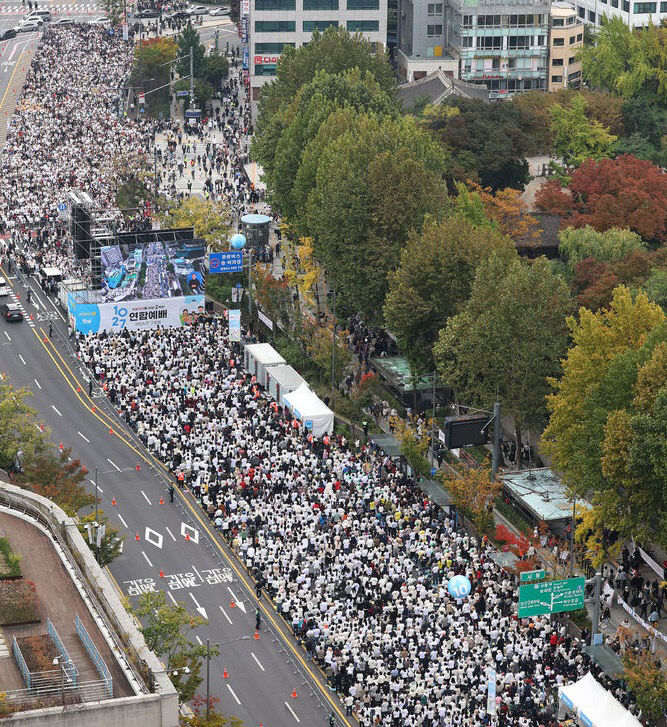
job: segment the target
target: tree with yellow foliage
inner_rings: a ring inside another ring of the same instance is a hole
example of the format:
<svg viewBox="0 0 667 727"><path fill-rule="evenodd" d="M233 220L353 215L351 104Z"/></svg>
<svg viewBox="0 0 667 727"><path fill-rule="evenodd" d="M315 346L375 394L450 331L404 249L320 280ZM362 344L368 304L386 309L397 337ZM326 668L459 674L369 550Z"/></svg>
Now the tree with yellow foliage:
<svg viewBox="0 0 667 727"><path fill-rule="evenodd" d="M211 251L223 251L229 249L229 238L232 232L230 207L224 202L216 202L195 197L187 197L171 204L161 216L161 223L165 228L194 227L195 236L205 240Z"/></svg>
<svg viewBox="0 0 667 727"><path fill-rule="evenodd" d="M464 468L456 476L448 475L442 470L440 476L444 485L449 492L457 507L463 510L472 520L480 535L492 533L493 527L493 510L495 499L500 493L502 486L501 482L493 479L489 470L482 468Z"/></svg>

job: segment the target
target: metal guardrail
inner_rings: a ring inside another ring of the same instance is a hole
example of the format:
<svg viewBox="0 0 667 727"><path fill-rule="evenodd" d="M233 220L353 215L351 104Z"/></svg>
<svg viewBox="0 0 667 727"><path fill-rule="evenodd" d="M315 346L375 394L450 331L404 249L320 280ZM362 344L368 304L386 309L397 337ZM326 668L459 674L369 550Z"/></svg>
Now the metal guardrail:
<svg viewBox="0 0 667 727"><path fill-rule="evenodd" d="M48 617L46 619L48 633L55 647L61 655L63 669L67 675L70 680L76 685L77 670L73 661L70 656L55 627Z"/></svg>
<svg viewBox="0 0 667 727"><path fill-rule="evenodd" d="M12 636L12 652L16 661L24 682L29 689L31 686L31 674L28 668L15 636Z"/></svg>
<svg viewBox="0 0 667 727"><path fill-rule="evenodd" d="M75 626L77 634L82 642L88 654L92 660L102 680L105 682L107 695L109 698L113 698L113 680L109 670L106 664L79 617L77 612L75 619Z"/></svg>

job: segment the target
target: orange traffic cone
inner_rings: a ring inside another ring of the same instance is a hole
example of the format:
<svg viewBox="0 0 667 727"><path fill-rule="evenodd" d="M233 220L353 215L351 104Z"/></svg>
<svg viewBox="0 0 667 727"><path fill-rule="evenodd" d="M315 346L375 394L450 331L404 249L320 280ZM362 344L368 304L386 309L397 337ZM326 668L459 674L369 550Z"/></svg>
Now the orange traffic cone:
<svg viewBox="0 0 667 727"><path fill-rule="evenodd" d="M236 605L234 600L231 600L230 603L230 608L234 608Z"/></svg>
<svg viewBox="0 0 667 727"><path fill-rule="evenodd" d="M186 541L189 541L190 539L189 533L186 532L185 537Z"/></svg>
<svg viewBox="0 0 667 727"><path fill-rule="evenodd" d="M45 343L48 342L48 337L45 336L43 340L44 340Z"/></svg>
<svg viewBox="0 0 667 727"><path fill-rule="evenodd" d="M95 405L92 405L92 407L91 411L94 413L96 410L96 409Z"/></svg>
<svg viewBox="0 0 667 727"><path fill-rule="evenodd" d="M114 497L112 497L112 501L111 502L112 506L116 506L116 498Z"/></svg>
<svg viewBox="0 0 667 727"><path fill-rule="evenodd" d="M77 392L81 392L81 390L82 390L80 386L77 386Z"/></svg>
<svg viewBox="0 0 667 727"><path fill-rule="evenodd" d="M137 531L135 534L135 541L139 541L140 539L139 533Z"/></svg>
<svg viewBox="0 0 667 727"><path fill-rule="evenodd" d="M260 636L258 631L256 630L254 634L254 638L255 640L259 640Z"/></svg>
<svg viewBox="0 0 667 727"><path fill-rule="evenodd" d="M59 444L59 450L62 451L63 451L63 444L61 441Z"/></svg>
<svg viewBox="0 0 667 727"><path fill-rule="evenodd" d="M140 471L140 466L138 463L135 468L136 471Z"/></svg>
<svg viewBox="0 0 667 727"><path fill-rule="evenodd" d="M159 502L160 505L164 505L164 499L161 495Z"/></svg>
<svg viewBox="0 0 667 727"><path fill-rule="evenodd" d="M223 678L227 679L229 676L227 671L226 668L224 668L223 673Z"/></svg>
<svg viewBox="0 0 667 727"><path fill-rule="evenodd" d="M294 688L291 695L292 698L297 698L297 693L295 688Z"/></svg>
<svg viewBox="0 0 667 727"><path fill-rule="evenodd" d="M112 435L113 435L114 431L113 433L113 428L110 427L109 430L109 434Z"/></svg>
<svg viewBox="0 0 667 727"><path fill-rule="evenodd" d="M161 568L159 572L159 576L162 578L164 578L165 577L164 570Z"/></svg>
<svg viewBox="0 0 667 727"><path fill-rule="evenodd" d="M40 425L40 430L43 431L44 431L44 425L42 422Z"/></svg>

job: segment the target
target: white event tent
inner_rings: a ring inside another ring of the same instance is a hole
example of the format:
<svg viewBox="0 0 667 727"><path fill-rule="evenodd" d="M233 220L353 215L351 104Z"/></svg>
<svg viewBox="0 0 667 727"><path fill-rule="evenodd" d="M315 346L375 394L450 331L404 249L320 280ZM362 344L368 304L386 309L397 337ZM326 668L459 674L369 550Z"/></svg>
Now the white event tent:
<svg viewBox="0 0 667 727"><path fill-rule="evenodd" d="M303 427L311 431L316 438L333 432L334 420L334 414L304 382L296 389L283 397L283 401L296 419L301 421Z"/></svg>
<svg viewBox="0 0 667 727"><path fill-rule="evenodd" d="M559 688L560 714L567 712L575 714L579 724L585 727L635 727L641 727L641 723L609 692L601 685L595 679L590 672L578 681L563 687Z"/></svg>

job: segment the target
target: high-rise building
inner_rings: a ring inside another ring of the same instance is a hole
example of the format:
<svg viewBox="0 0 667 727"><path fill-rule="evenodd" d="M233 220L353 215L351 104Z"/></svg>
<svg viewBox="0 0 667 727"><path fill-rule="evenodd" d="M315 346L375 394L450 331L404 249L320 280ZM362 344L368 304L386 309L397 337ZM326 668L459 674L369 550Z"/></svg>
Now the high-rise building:
<svg viewBox="0 0 667 727"><path fill-rule="evenodd" d="M583 45L584 21L579 18L576 10L571 4L557 2L552 4L550 15L548 90L555 91L566 88L580 89L582 66L581 61L575 59L576 53Z"/></svg>
<svg viewBox="0 0 667 727"><path fill-rule="evenodd" d="M637 2L629 0L576 0L574 4L579 18L591 24L600 25L604 16L608 18L620 17L626 25L633 27L643 27L649 24L660 25L663 20L667 19L667 0L652 0L648 2L643 1Z"/></svg>
<svg viewBox="0 0 667 727"><path fill-rule="evenodd" d="M315 30L323 31L330 25L343 27L352 32L361 32L366 39L386 46L387 28L387 0L250 0L250 7L248 27L249 33L249 69L253 100L257 100L262 85L273 78L276 73L276 64L285 47L298 47L309 42Z"/></svg>

